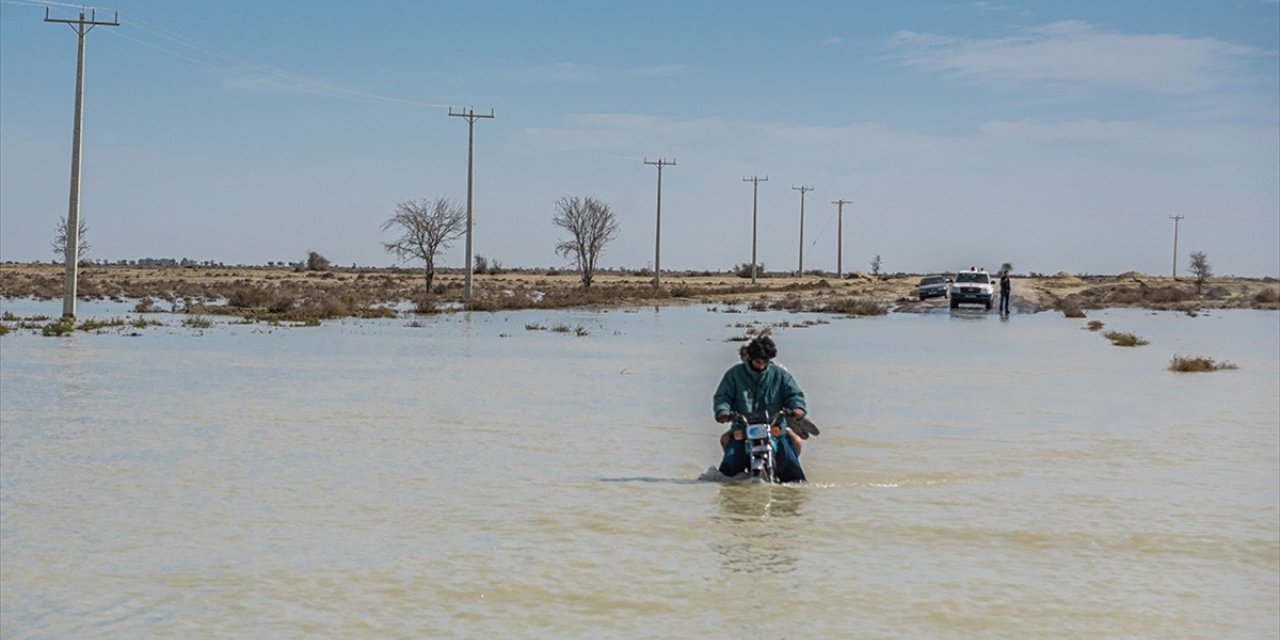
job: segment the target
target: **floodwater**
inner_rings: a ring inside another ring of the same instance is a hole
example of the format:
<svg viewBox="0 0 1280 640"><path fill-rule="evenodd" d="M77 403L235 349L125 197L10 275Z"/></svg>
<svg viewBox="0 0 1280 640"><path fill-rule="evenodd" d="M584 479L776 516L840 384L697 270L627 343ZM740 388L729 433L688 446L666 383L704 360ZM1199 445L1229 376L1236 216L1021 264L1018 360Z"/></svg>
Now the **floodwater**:
<svg viewBox="0 0 1280 640"><path fill-rule="evenodd" d="M1057 313L1012 316L944 311L859 319L693 305L606 311L535 311L335 322L309 328L224 324L193 330L162 314L167 326L50 338L14 333L0 339L0 637L21 638L1083 638L1276 638L1280 633L1280 313L1218 310L1197 316L1134 310L1092 312L1090 319L1149 340L1147 346L1123 349ZM784 362L804 388L821 435L808 441L802 457L811 485L771 487L698 481L719 456L709 399L722 371L736 360L735 335L771 323ZM1239 370L1177 375L1166 368L1175 353L1229 360ZM0 306L23 316L23 300Z"/></svg>

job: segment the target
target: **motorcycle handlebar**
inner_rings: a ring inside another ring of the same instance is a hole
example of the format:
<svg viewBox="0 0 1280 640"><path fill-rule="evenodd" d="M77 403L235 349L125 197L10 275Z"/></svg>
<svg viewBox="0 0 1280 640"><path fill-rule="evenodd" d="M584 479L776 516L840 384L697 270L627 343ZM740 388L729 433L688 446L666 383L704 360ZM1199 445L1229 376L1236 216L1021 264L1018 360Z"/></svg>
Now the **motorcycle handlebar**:
<svg viewBox="0 0 1280 640"><path fill-rule="evenodd" d="M772 416L768 421L771 426L779 424L782 418L793 414L794 409L788 409L784 408ZM731 422L734 423L748 424L749 422L746 416L738 412L730 412Z"/></svg>

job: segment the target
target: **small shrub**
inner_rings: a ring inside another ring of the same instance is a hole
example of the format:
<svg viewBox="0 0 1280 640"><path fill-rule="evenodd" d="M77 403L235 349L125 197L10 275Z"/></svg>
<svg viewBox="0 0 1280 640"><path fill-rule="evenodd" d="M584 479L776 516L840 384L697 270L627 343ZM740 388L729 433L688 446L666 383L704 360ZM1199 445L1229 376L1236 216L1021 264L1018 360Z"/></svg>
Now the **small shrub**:
<svg viewBox="0 0 1280 640"><path fill-rule="evenodd" d="M0 336L7 335L11 331L8 326L2 325L0 325Z"/></svg>
<svg viewBox="0 0 1280 640"><path fill-rule="evenodd" d="M583 326L577 326L574 331L575 335L579 337L584 337L589 335L588 330Z"/></svg>
<svg viewBox="0 0 1280 640"><path fill-rule="evenodd" d="M558 324L551 328L551 331L559 333L567 333L571 330L569 326L565 324Z"/></svg>
<svg viewBox="0 0 1280 640"><path fill-rule="evenodd" d="M547 328L540 324L535 323L525 324L525 329L529 331L535 331L546 330Z"/></svg>
<svg viewBox="0 0 1280 640"><path fill-rule="evenodd" d="M1103 335L1111 341L1113 345L1127 347L1142 346L1150 343L1148 341L1132 334L1112 331Z"/></svg>
<svg viewBox="0 0 1280 640"><path fill-rule="evenodd" d="M75 330L74 318L64 317L43 326L42 331L42 335L48 337L59 337L68 335Z"/></svg>
<svg viewBox="0 0 1280 640"><path fill-rule="evenodd" d="M1175 355L1170 363L1169 370L1176 372L1207 372L1228 369L1237 369L1237 366L1229 362L1215 363L1214 359L1203 357L1187 357Z"/></svg>
<svg viewBox="0 0 1280 640"><path fill-rule="evenodd" d="M185 327L197 329L206 329L211 328L213 324L212 320L203 316L191 316L193 317L184 318L181 323Z"/></svg>
<svg viewBox="0 0 1280 640"><path fill-rule="evenodd" d="M836 313L851 316L869 316L884 315L888 312L886 308L870 300L853 298L846 298L832 301L817 307L816 311L827 313Z"/></svg>
<svg viewBox="0 0 1280 640"><path fill-rule="evenodd" d="M1095 332L1101 330L1105 324L1103 322L1096 320L1092 320L1087 324L1087 329Z"/></svg>
<svg viewBox="0 0 1280 640"><path fill-rule="evenodd" d="M81 323L77 328L83 331L92 332L111 327L123 327L126 321L122 318L118 318L109 320L101 320L92 318Z"/></svg>

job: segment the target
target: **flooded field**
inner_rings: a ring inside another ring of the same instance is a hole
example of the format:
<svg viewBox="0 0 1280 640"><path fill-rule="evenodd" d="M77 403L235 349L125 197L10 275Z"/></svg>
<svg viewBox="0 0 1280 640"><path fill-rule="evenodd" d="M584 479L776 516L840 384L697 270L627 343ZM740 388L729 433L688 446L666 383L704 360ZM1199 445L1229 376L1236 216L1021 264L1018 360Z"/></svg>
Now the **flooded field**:
<svg viewBox="0 0 1280 640"><path fill-rule="evenodd" d="M1083 321L1048 312L1002 318L977 311L912 313L858 319L696 305L604 311L528 311L327 322L315 328L221 323L195 329L164 313L162 325L49 338L14 332L0 339L0 631L4 638L370 637L391 638L681 638L739 636L769 638L1265 638L1280 635L1280 313L1216 310L1199 315L1135 310L1093 312ZM736 360L737 336L771 325L782 361L802 385L823 435L808 441L802 459L811 485L758 487L697 481L720 457L710 397L722 371ZM1205 356L1237 364L1237 370L1182 375L1166 370L1173 355ZM1145 346L1121 349L1085 326L1089 319L1148 340ZM57 315L58 303L3 301L0 311ZM121 314L132 306L84 305L80 316Z"/></svg>

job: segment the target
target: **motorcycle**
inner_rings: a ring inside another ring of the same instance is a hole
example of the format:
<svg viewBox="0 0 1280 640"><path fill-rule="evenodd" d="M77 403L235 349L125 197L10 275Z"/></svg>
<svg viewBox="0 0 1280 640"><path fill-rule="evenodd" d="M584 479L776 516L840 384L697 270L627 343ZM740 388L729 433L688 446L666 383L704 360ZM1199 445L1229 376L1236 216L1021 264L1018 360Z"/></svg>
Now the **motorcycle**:
<svg viewBox="0 0 1280 640"><path fill-rule="evenodd" d="M779 483L777 465L779 445L779 439L783 434L781 424L784 412L779 411L771 417L767 413L757 412L748 416L735 412L732 416L732 440L729 446L743 446L748 457L747 473L753 483Z"/></svg>

